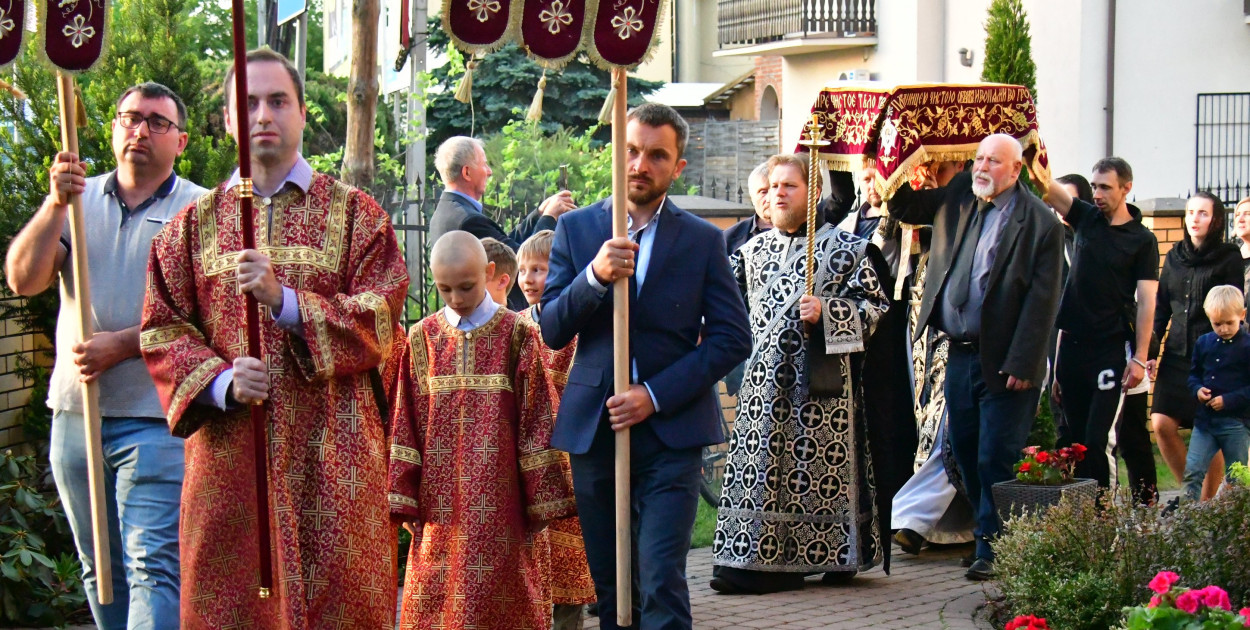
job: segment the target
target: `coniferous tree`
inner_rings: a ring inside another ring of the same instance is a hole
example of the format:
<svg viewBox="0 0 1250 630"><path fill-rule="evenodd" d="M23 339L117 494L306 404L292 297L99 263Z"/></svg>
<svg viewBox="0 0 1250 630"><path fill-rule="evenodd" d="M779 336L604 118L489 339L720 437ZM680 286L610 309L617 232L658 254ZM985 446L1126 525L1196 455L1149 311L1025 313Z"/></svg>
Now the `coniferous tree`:
<svg viewBox="0 0 1250 630"><path fill-rule="evenodd" d="M984 64L981 77L983 81L1027 86L1037 102L1036 81L1036 66L1031 55L1031 39L1028 18L1021 0L993 0L988 10L988 18L985 24L986 35Z"/></svg>

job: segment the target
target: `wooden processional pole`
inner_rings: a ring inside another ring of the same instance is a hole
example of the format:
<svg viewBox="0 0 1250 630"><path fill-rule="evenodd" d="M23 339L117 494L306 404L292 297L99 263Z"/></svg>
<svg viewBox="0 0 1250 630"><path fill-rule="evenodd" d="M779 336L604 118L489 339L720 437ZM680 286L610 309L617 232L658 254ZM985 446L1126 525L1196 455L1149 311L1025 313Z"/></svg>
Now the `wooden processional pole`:
<svg viewBox="0 0 1250 630"><path fill-rule="evenodd" d="M108 515L105 499L103 456L98 381L82 382L83 410L94 555L98 600L101 605L109 605L113 600ZM77 307L77 319L82 343L90 340L94 334L90 289L84 212L80 193L73 193L70 198L71 261L73 272L73 286ZM57 74L62 150L78 156L77 109L74 77L58 69Z"/></svg>
<svg viewBox="0 0 1250 630"><path fill-rule="evenodd" d="M632 625L631 484L630 429L615 432L615 491L617 624L623 626ZM613 238L627 237L626 142L627 74L624 68L616 68L612 70L615 93L612 120L612 160ZM621 396L630 389L629 294L629 278L623 277L616 280L613 289L614 321L614 393Z"/></svg>

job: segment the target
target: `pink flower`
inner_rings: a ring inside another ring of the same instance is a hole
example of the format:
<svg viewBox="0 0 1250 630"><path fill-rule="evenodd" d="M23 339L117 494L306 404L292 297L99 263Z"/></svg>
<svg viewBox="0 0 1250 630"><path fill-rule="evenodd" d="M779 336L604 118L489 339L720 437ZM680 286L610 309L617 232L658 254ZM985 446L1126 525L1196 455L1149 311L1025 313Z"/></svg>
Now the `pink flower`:
<svg viewBox="0 0 1250 630"><path fill-rule="evenodd" d="M1168 571L1161 571L1151 580L1148 586L1153 592L1160 594L1167 593L1171 588L1180 578L1178 574Z"/></svg>
<svg viewBox="0 0 1250 630"><path fill-rule="evenodd" d="M1220 608L1227 611L1231 611L1231 604L1227 592L1215 585L1211 585L1197 592L1206 606L1212 608Z"/></svg>
<svg viewBox="0 0 1250 630"><path fill-rule="evenodd" d="M1160 596L1152 596L1147 608L1154 608L1158 607L1161 602Z"/></svg>
<svg viewBox="0 0 1250 630"><path fill-rule="evenodd" d="M1183 593L1176 598L1176 607L1188 613L1193 614L1197 612L1201 599L1199 592L1190 590Z"/></svg>
<svg viewBox="0 0 1250 630"><path fill-rule="evenodd" d="M1242 618L1244 622L1246 627L1250 627L1250 607L1245 607L1239 611L1239 614Z"/></svg>

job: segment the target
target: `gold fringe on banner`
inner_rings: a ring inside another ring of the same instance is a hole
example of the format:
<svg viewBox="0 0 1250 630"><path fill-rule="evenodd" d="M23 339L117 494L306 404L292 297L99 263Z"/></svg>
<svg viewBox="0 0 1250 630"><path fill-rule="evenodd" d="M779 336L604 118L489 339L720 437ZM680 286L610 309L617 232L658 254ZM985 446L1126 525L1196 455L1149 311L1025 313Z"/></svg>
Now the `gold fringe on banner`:
<svg viewBox="0 0 1250 630"><path fill-rule="evenodd" d="M610 125L612 120L612 113L617 92L614 83L613 86L609 91L598 117L598 121L600 125Z"/></svg>
<svg viewBox="0 0 1250 630"><path fill-rule="evenodd" d="M531 121L537 121L541 120L544 95L547 80L546 75L546 70L544 69L539 81L537 89L532 102L527 112L526 120Z"/></svg>
<svg viewBox="0 0 1250 630"><path fill-rule="evenodd" d="M472 99L472 83L473 73L478 63L475 59L471 58L466 64L466 68L465 73L455 92L454 98L458 101L466 104L470 104Z"/></svg>

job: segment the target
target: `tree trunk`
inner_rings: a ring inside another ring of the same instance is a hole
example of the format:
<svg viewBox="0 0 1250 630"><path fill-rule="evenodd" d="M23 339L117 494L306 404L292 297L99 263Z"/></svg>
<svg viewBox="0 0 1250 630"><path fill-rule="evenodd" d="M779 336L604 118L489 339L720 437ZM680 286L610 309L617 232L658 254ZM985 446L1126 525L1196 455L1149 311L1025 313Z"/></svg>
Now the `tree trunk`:
<svg viewBox="0 0 1250 630"><path fill-rule="evenodd" d="M377 54L377 44L380 0L353 0L351 63L347 104L347 131L342 174L343 180L350 185L365 189L373 183L374 175L373 146L376 111L379 89Z"/></svg>

